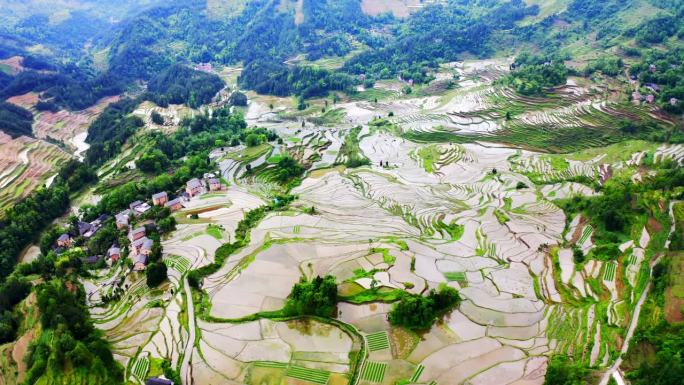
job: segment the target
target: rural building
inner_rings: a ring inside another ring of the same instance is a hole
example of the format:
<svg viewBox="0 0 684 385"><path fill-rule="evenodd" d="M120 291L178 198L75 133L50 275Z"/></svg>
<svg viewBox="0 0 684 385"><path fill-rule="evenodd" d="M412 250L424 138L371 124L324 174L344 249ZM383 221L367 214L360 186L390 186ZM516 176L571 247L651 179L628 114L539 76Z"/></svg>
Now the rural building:
<svg viewBox="0 0 684 385"><path fill-rule="evenodd" d="M167 379L163 378L155 377L151 377L146 380L145 385L174 385L173 382Z"/></svg>
<svg viewBox="0 0 684 385"><path fill-rule="evenodd" d="M649 67L649 71L653 73L655 73L657 70L657 66L654 64L650 64Z"/></svg>
<svg viewBox="0 0 684 385"><path fill-rule="evenodd" d="M85 236L83 235L87 233L92 230L92 226L91 224L87 222L79 221L78 224L78 232L80 236Z"/></svg>
<svg viewBox="0 0 684 385"><path fill-rule="evenodd" d="M221 184L219 179L215 178L212 178L208 180L209 190L212 191L217 191L221 190Z"/></svg>
<svg viewBox="0 0 684 385"><path fill-rule="evenodd" d="M164 204L168 202L168 196L166 192L159 192L161 193L157 193L152 196L152 201L153 205L159 206L163 206Z"/></svg>
<svg viewBox="0 0 684 385"><path fill-rule="evenodd" d="M100 227L109 217L109 216L105 214L101 214L100 216L93 221L92 220L91 225Z"/></svg>
<svg viewBox="0 0 684 385"><path fill-rule="evenodd" d="M647 83L646 86L647 89L653 92L660 92L660 88L657 84L651 83Z"/></svg>
<svg viewBox="0 0 684 385"><path fill-rule="evenodd" d="M673 98L669 99L671 100L669 101L671 106L676 106L679 102L679 100L678 99L673 97Z"/></svg>
<svg viewBox="0 0 684 385"><path fill-rule="evenodd" d="M142 227L142 226L137 228L130 231L129 236L129 240L132 242L136 241L146 236L146 231L145 227Z"/></svg>
<svg viewBox="0 0 684 385"><path fill-rule="evenodd" d="M57 240L57 246L59 247L63 247L68 248L72 246L72 239L70 235L65 233L65 234L60 235L60 236Z"/></svg>
<svg viewBox="0 0 684 385"><path fill-rule="evenodd" d="M183 205L182 207L181 199L180 198L176 198L172 200L167 202L166 203L164 206L169 208L172 211L176 211L182 209Z"/></svg>
<svg viewBox="0 0 684 385"><path fill-rule="evenodd" d="M146 237L141 238L131 243L131 249L133 252L133 254L140 255L138 254L148 255L151 251L154 244L152 240Z"/></svg>
<svg viewBox="0 0 684 385"><path fill-rule="evenodd" d="M143 204L143 202L139 200L138 200L129 204L130 211L131 210L135 210L135 208L142 204Z"/></svg>
<svg viewBox="0 0 684 385"><path fill-rule="evenodd" d="M193 68L197 71L199 71L211 73L213 69L213 65L210 63L200 63Z"/></svg>
<svg viewBox="0 0 684 385"><path fill-rule="evenodd" d="M186 183L186 193L191 197L193 197L202 194L203 190L203 186L199 179L195 178L192 179Z"/></svg>
<svg viewBox="0 0 684 385"><path fill-rule="evenodd" d="M138 205L133 209L136 214L143 214L148 211L151 207L148 203L144 202L139 205Z"/></svg>
<svg viewBox="0 0 684 385"><path fill-rule="evenodd" d="M115 215L117 229L123 229L128 227L129 223L129 219L131 211L129 210L125 210Z"/></svg>
<svg viewBox="0 0 684 385"><path fill-rule="evenodd" d="M641 102L642 98L642 96L639 91L634 91L632 94L632 100L635 104L639 104Z"/></svg>
<svg viewBox="0 0 684 385"><path fill-rule="evenodd" d="M646 102L650 104L654 103L655 99L654 95L647 95L646 98Z"/></svg>
<svg viewBox="0 0 684 385"><path fill-rule="evenodd" d="M147 256L145 255L138 255L138 256L133 266L133 271L144 271L146 267L147 263Z"/></svg>
<svg viewBox="0 0 684 385"><path fill-rule="evenodd" d="M114 245L108 250L107 254L108 258L113 262L116 262L120 257L120 249L118 246L114 246Z"/></svg>

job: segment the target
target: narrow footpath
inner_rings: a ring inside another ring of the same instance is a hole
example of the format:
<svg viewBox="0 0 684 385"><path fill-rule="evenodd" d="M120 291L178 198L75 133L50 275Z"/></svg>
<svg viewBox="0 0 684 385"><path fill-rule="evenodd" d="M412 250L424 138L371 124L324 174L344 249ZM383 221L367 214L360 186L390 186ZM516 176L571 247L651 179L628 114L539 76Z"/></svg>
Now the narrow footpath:
<svg viewBox="0 0 684 385"><path fill-rule="evenodd" d="M192 293L187 279L185 276L183 279L186 298L188 317L189 336L186 344L180 371L181 371L180 375L184 385L189 385L193 384L190 360L193 354L195 338L195 324L194 307L192 297Z"/></svg>

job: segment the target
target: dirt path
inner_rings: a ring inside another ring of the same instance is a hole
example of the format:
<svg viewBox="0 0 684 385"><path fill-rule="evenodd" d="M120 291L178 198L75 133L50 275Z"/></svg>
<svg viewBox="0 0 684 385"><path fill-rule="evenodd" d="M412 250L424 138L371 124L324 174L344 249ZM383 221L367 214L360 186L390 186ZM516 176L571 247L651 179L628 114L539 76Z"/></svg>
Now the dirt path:
<svg viewBox="0 0 684 385"><path fill-rule="evenodd" d="M186 300L188 315L189 337L185 349L181 366L181 378L183 382L183 385L188 385L193 384L192 376L192 372L190 364L190 360L194 350L195 332L195 322L194 309L191 290L187 278L183 278L185 294L186 294Z"/></svg>

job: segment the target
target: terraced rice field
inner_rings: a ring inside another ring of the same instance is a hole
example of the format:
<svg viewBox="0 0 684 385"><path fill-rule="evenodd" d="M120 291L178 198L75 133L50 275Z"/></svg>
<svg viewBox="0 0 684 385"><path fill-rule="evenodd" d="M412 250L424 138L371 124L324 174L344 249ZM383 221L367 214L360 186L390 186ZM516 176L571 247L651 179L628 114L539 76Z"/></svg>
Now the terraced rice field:
<svg viewBox="0 0 684 385"><path fill-rule="evenodd" d="M330 372L302 367L297 366L293 366L288 368L286 374L289 377L302 380L313 383L323 385L327 383L330 376Z"/></svg>
<svg viewBox="0 0 684 385"><path fill-rule="evenodd" d="M150 366L150 360L144 357L142 357L135 361L132 368L132 372L136 378L142 381L146 379Z"/></svg>
<svg viewBox="0 0 684 385"><path fill-rule="evenodd" d="M61 163L71 157L56 146L45 142L25 137L13 139L3 133L0 133L0 171L0 211L9 206L28 194L34 189L47 182Z"/></svg>
<svg viewBox="0 0 684 385"><path fill-rule="evenodd" d="M606 269L604 275L604 280L609 281L614 281L617 265L614 263L607 263L606 265Z"/></svg>
<svg viewBox="0 0 684 385"><path fill-rule="evenodd" d="M624 245L619 263L590 260L576 265L571 246L579 246L587 256L595 246L585 217L568 218L554 200L596 193L592 185L605 182L613 169L628 175L639 172L639 146L628 146L632 154L614 154L626 150L616 144L603 154L597 149L562 155L531 151L539 145L550 146L559 134L566 142L551 151L604 143L603 132L609 116L647 117L648 111L628 111L617 105L596 103L594 93L571 85L546 98L524 98L490 85L507 67L506 62L455 63L449 68L462 74L462 87L439 96L403 98L398 96L377 102L353 101L336 105L345 112L343 122L325 128L309 121L277 121L277 113L288 115L288 101L280 100L276 113L255 101L246 113L250 122L274 130L283 138L298 138L279 144L213 150L211 154L230 186L226 192L191 199L176 216L179 228L162 242L171 280L162 290L148 290L143 276L118 272L85 283L95 323L112 342L116 359L130 369L145 357L169 359L187 383L261 383L372 384L543 384L548 356L562 352L598 368L608 367L619 353L634 299L643 289L650 235L640 231ZM200 281L201 289L185 294L187 271L214 263L219 246L235 241L235 230L247 212L273 201L273 195L284 190L272 179L273 162L287 152L310 169L291 193L298 197L285 210L269 212L251 228L245 245L226 257L222 265ZM417 334L388 324L391 302L401 292L420 294L445 284L458 290L464 301L435 327ZM301 277L336 276L342 298L333 321L268 319L283 307L293 286ZM118 302L102 305L98 300L123 278L127 294ZM678 159L678 147L653 145L643 149L660 158ZM521 143L525 128L533 127L531 143ZM577 124L587 130L579 139L570 135ZM349 159L368 160L367 165L350 164ZM513 112L507 123L501 105ZM375 118L395 113L388 121ZM506 129L509 140L498 140ZM244 174L248 163L255 172ZM128 378L138 376L129 369Z"/></svg>
<svg viewBox="0 0 684 385"><path fill-rule="evenodd" d="M366 341L367 339L369 349L372 351L387 349L390 347L389 340L387 332L383 331L366 335Z"/></svg>
<svg viewBox="0 0 684 385"><path fill-rule="evenodd" d="M386 363L369 361L364 368L363 375L363 379L375 383L382 383L385 377L385 373L387 370L388 364Z"/></svg>

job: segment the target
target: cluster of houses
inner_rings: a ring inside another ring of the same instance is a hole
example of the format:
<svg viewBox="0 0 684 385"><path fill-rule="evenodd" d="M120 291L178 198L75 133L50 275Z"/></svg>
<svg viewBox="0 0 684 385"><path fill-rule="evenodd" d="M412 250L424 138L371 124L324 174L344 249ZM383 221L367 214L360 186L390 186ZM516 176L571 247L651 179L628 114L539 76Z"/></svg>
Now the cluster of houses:
<svg viewBox="0 0 684 385"><path fill-rule="evenodd" d="M641 104L643 102L651 104L655 103L656 97L655 95L661 92L661 88L655 83L648 82L644 84L644 88L650 92L649 94L645 95L641 93L637 88L632 94L632 102L637 105ZM677 106L681 101L673 97L669 99L669 104L672 106ZM657 66L654 64L649 64L649 72L653 73L657 72ZM630 79L633 84L637 82L637 77L631 74ZM679 68L675 65L670 65L674 69Z"/></svg>
<svg viewBox="0 0 684 385"><path fill-rule="evenodd" d="M213 71L213 65L210 63L200 63L194 66L194 70L199 71L210 73L214 72Z"/></svg>
<svg viewBox="0 0 684 385"><path fill-rule="evenodd" d="M79 221L77 225L78 229L78 235L86 239L92 238L101 228L104 222L108 217L107 215L103 214L93 221L91 222L87 222ZM73 239L70 234L65 233L58 237L57 242L57 248L70 248L73 243Z"/></svg>
<svg viewBox="0 0 684 385"><path fill-rule="evenodd" d="M160 192L152 195L151 200L152 206L147 202L138 200L129 204L129 208L120 212L115 215L115 223L118 230L128 229L128 238L130 242L129 254L134 262L132 271L142 271L146 268L149 256L155 243L148 237L146 225L154 225L153 221L134 228L131 225L131 217L136 217L145 214L154 206L163 206L173 212L183 208L183 202L187 202L192 198L203 194L208 191L222 191L227 188L214 173L206 173L203 178L194 178L186 182L185 191L178 197L171 200L167 192ZM109 217L103 214L91 222L79 221L78 226L78 235L86 239L93 237L102 227L104 223ZM121 249L119 245L114 244L107 250L106 261L110 266L121 258ZM74 240L70 234L64 232L57 240L55 245L59 248L66 249L72 247ZM85 259L85 263L94 264L101 260L103 256L91 256Z"/></svg>

